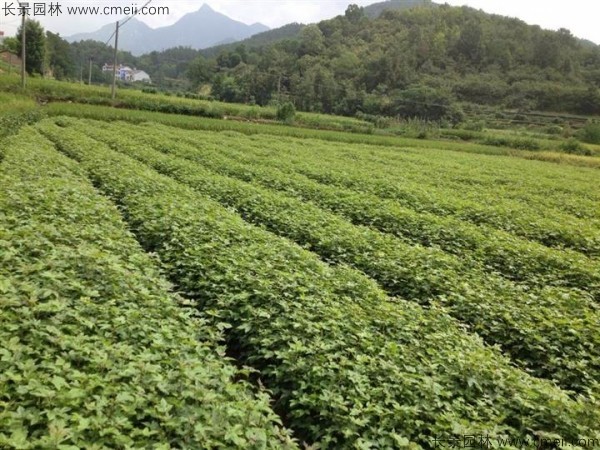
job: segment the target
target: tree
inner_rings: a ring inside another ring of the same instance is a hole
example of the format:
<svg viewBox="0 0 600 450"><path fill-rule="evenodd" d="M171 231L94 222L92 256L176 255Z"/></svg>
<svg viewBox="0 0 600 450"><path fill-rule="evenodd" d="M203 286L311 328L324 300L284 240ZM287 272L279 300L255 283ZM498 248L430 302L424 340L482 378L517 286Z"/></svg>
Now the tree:
<svg viewBox="0 0 600 450"><path fill-rule="evenodd" d="M17 54L19 53L20 47L19 41L14 37L6 37L3 42L2 45L3 48L12 53Z"/></svg>
<svg viewBox="0 0 600 450"><path fill-rule="evenodd" d="M352 5L349 5L345 12L345 16L348 20L350 22L354 24L358 23L364 16L365 18L364 9L355 4L350 4Z"/></svg>
<svg viewBox="0 0 600 450"><path fill-rule="evenodd" d="M236 79L232 76L219 74L214 80L212 87L212 95L221 100L227 102L234 102L243 101L239 86Z"/></svg>
<svg viewBox="0 0 600 450"><path fill-rule="evenodd" d="M406 118L417 118L429 121L447 121L455 124L461 121L463 117L462 112L454 102L449 93L431 88L427 87L414 87L409 89L395 92L389 109L388 114Z"/></svg>
<svg viewBox="0 0 600 450"><path fill-rule="evenodd" d="M45 58L45 38L44 29L38 21L31 20L27 20L25 25L26 33L26 72L31 75L36 73L43 75L43 69ZM21 49L22 43L22 25L17 32L17 40L19 49Z"/></svg>
<svg viewBox="0 0 600 450"><path fill-rule="evenodd" d="M310 55L315 56L322 52L324 48L324 37L322 32L318 26L314 25L309 25L304 28L301 33L301 40L300 51L301 55Z"/></svg>
<svg viewBox="0 0 600 450"><path fill-rule="evenodd" d="M481 24L474 20L466 22L462 27L458 41L455 46L455 50L459 56L463 58L467 61L475 65L479 64L482 56L482 44L483 34Z"/></svg>
<svg viewBox="0 0 600 450"><path fill-rule="evenodd" d="M76 69L73 60L73 53L71 47L68 42L63 39L57 34L47 31L46 34L46 66L51 70L54 77L59 80L69 78L74 78L76 75Z"/></svg>
<svg viewBox="0 0 600 450"><path fill-rule="evenodd" d="M186 76L190 82L194 87L197 87L204 83L210 82L215 70L214 65L202 56L197 56L189 65L186 74Z"/></svg>

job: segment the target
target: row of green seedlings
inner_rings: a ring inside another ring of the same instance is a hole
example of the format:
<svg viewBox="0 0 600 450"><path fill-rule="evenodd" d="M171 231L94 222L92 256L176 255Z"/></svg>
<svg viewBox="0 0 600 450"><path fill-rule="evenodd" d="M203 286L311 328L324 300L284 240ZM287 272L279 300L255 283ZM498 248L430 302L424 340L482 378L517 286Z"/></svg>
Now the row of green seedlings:
<svg viewBox="0 0 600 450"><path fill-rule="evenodd" d="M246 147L210 146L195 136L187 137L172 129L152 126L160 135L169 137L169 143L176 142L188 150L183 156L193 159L218 172L283 192L287 195L315 203L320 207L340 215L358 225L365 225L393 235L408 242L428 246L436 246L447 252L465 258L470 258L481 264L488 270L495 271L510 280L536 287L547 285L585 290L594 296L596 300L600 300L600 264L574 251L553 249L517 237L506 232L483 226L478 226L450 217L442 217L429 213L422 213L400 206L396 202L338 187L321 184L301 174L287 172L262 163L264 159L252 157ZM145 129L134 135L136 140L156 146L161 139L157 140L152 130ZM120 134L134 132L121 126L117 129Z"/></svg>
<svg viewBox="0 0 600 450"><path fill-rule="evenodd" d="M76 131L45 122L37 126L67 154L79 161L102 191L118 202L127 220L146 249L158 253L164 269L187 296L194 299L203 316L225 326L228 346L241 363L259 369L260 381L271 389L276 399L275 407L298 436L323 448L431 448L434 437L471 433L487 433L511 436L531 436L532 429L568 439L598 434L599 409L583 398L573 400L550 382L539 380L514 367L494 349L488 348L477 338L468 334L440 308L424 309L413 303L386 297L376 284L352 269L325 265L313 254L288 241L249 224L233 212L189 188Z"/></svg>
<svg viewBox="0 0 600 450"><path fill-rule="evenodd" d="M350 265L374 278L391 296L401 296L426 305L438 303L444 306L453 317L466 323L490 344L498 344L519 364L538 376L555 380L564 388L581 392L588 390L600 392L600 334L597 329L600 313L595 303L587 297L564 289L548 288L533 290L513 284L499 277L486 274L473 265L438 250L409 245L393 237L362 226L356 226L343 219L301 200L235 179L217 174L204 168L211 165L205 153L148 131L145 136L132 134L125 128L104 130L80 124L80 130L147 164L229 207L233 207L247 220L288 238L316 252L328 262ZM175 156L165 155L149 147L168 148ZM200 154L203 164L195 164L189 160ZM177 154L189 158L179 159Z"/></svg>
<svg viewBox="0 0 600 450"><path fill-rule="evenodd" d="M399 178L403 174L393 177L365 165L350 164L346 161L327 157L327 148L325 144L320 152L309 155L292 152L289 156L285 149L291 146L279 142L278 147L267 150L268 154L264 163L289 171L301 173L321 183L343 187L397 201L400 205L408 207L419 212L428 212L443 216L450 216L479 225L484 224L543 244L547 246L561 248L570 248L590 256L600 256L600 232L592 223L562 213L546 210L543 215L536 214L526 207L519 204L505 205L490 188L487 203L475 202L464 198L458 193L453 196L444 188L423 187L422 183L409 180L404 181Z"/></svg>
<svg viewBox="0 0 600 450"><path fill-rule="evenodd" d="M221 333L182 304L182 299L170 294L170 285L162 278L152 259L146 254L126 228L117 209L94 189L79 166L55 150L50 142L28 127L3 143L4 160L0 168L0 311L0 448L8 449L205 448L297 448L270 406L270 398L264 393L253 394L245 374L224 357Z"/></svg>
<svg viewBox="0 0 600 450"><path fill-rule="evenodd" d="M538 214L544 215L549 211L554 214L574 216L571 219L592 219L598 221L600 217L600 212L596 206L600 199L596 195L590 179L585 183L579 182L578 178L565 171L560 178L560 183L555 179L544 188L540 183L536 183L546 167L533 164L529 161L529 166L522 165L519 172L511 176L502 172L500 164L487 176L483 177L479 159L470 160L470 165L465 164L461 167L452 167L452 160L436 160L435 167L426 167L425 159L436 157L425 152L420 159L413 162L401 161L395 164L386 156L378 155L377 164L373 169L391 176L413 179L422 185L446 189L451 196L456 195L475 202L488 202L491 189L506 207L526 207ZM339 158L352 159L353 163L362 165L361 159L356 157L356 150L348 154L341 154ZM597 178L597 171L585 171L590 177ZM500 159L498 163L510 164L513 160ZM566 179L568 179L569 188L563 189ZM362 148L363 152L360 156L369 154Z"/></svg>
<svg viewBox="0 0 600 450"><path fill-rule="evenodd" d="M325 156L348 160L355 164L377 164L376 169L391 172L392 176L400 176L412 179L424 185L441 186L473 200L486 201L486 189L491 189L502 197L511 201L524 202L537 211L544 212L548 209L554 209L581 218L600 219L600 211L597 207L600 197L595 187L600 180L598 171L543 164L520 159L498 158L487 158L439 150L383 149L371 146L355 146L329 145ZM323 154L321 147L317 144L315 148L307 149ZM293 150L287 147L285 151Z"/></svg>
<svg viewBox="0 0 600 450"><path fill-rule="evenodd" d="M530 207L513 202L507 206L498 200L500 194L493 186L488 189L484 204L467 200L448 200L463 197L461 190L453 194L445 189L422 187L434 176L420 174L421 180L403 182L404 187L400 191L406 198L398 199L391 195L383 195L418 211L427 211L446 216L466 214L466 219L480 225L485 223L541 242L547 245L559 247L569 246L584 251L597 238L598 230L594 222L563 213L542 208L536 212ZM292 172L307 165L307 160L312 157L312 170L320 171L329 164L327 176L334 176L336 171L356 171L356 162L352 163L346 159L328 156L330 143L325 144L318 141L308 141L302 146L295 139L283 146L281 140L273 141L270 137L258 136L247 138L236 133L226 132L218 135L184 131L183 134L202 141L205 145L230 143L239 146L242 141L246 152L263 157L265 163ZM393 174L381 175L381 168L368 173L361 164L356 177L379 178L377 185L381 189L398 182L397 176L406 176L408 170L398 171ZM466 212L454 212L445 204L449 202L454 203L458 202L468 206ZM584 218L588 215L597 213L595 207L588 205L590 214L581 213L586 207L577 209L577 214ZM579 196L573 195L567 203L572 204L586 193L579 192ZM429 198L430 191L436 191L439 195L435 198ZM511 223L511 216L517 217L517 225ZM317 153L312 156L303 155L303 151ZM316 174L306 173L322 181ZM580 229L585 233L579 236ZM356 159L352 154L349 158ZM556 189L561 189L558 183ZM405 187L410 185L410 190Z"/></svg>
<svg viewBox="0 0 600 450"><path fill-rule="evenodd" d="M423 188L419 183L406 183L391 179L385 174L364 170L358 167L350 168L344 165L338 166L334 163L329 167L316 156L311 162L307 162L296 170L320 182L349 188L387 198L393 199L418 211L428 211L438 215L449 215L478 225L483 224L541 243L549 247L573 249L587 256L595 257L600 256L600 230L588 221L574 218L566 214L556 213L547 210L542 214L537 214L525 206L506 206L493 191L489 192L487 203L480 203L461 198L460 192L453 195L444 189Z"/></svg>

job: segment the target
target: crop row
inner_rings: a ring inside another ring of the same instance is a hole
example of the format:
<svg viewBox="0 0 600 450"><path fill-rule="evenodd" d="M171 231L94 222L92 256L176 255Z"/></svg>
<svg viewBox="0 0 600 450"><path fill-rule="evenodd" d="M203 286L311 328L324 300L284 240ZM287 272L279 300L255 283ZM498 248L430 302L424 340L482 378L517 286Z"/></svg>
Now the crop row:
<svg viewBox="0 0 600 450"><path fill-rule="evenodd" d="M260 379L272 390L277 400L276 409L281 411L290 427L307 441L321 444L321 448L431 448L433 436L487 432L515 436L531 435L531 429L568 438L597 435L598 409L581 399L574 401L558 388L512 367L508 361L465 332L437 306L426 310L413 303L386 297L371 280L350 269L329 267L311 253L260 228L254 227L221 205L78 132L45 122L37 126L64 151L79 161L102 191L117 201L142 244L160 256L164 269L186 295L194 299L205 317L213 319L226 329L227 344L241 362L259 370Z"/></svg>
<svg viewBox="0 0 600 450"><path fill-rule="evenodd" d="M426 186L439 186L475 201L486 201L485 196L490 189L504 200L521 202L543 213L550 209L569 213L576 217L600 219L600 212L597 207L600 197L596 191L593 180L598 178L597 171L578 168L569 170L562 166L560 172L549 170L548 165L510 158L487 158L429 149L416 151L407 149L397 150L360 146L338 146L327 146L326 156L347 161L362 167L366 164L378 171L384 171L393 177L409 178ZM309 152L323 153L318 145L313 148L305 149ZM569 184L557 182L568 178Z"/></svg>
<svg viewBox="0 0 600 450"><path fill-rule="evenodd" d="M245 148L224 147L219 149L207 148L205 142L182 138L170 130L162 128L156 131L145 129L137 131L118 126L114 130L121 136L130 135L140 142L156 146L168 135L168 144L176 143L181 156L191 159L220 173L264 186L315 204L342 216L356 224L369 226L407 241L427 246L437 246L447 252L479 262L489 270L498 272L508 279L532 286L554 285L585 290L600 301L600 264L574 251L552 249L537 243L518 238L508 233L484 226L480 227L451 217L442 217L429 213L422 213L400 206L396 202L334 186L323 185L300 174L284 172L275 167L261 164L261 160L249 156Z"/></svg>
<svg viewBox="0 0 600 450"><path fill-rule="evenodd" d="M114 149L121 151L186 184L229 207L234 207L246 219L313 250L329 262L348 264L364 272L377 281L392 296L398 295L427 305L436 301L445 306L452 316L467 323L490 344L498 344L520 364L539 376L557 380L562 387L579 391L595 387L600 376L600 335L596 326L600 321L600 309L590 300L568 291L548 288L539 291L522 288L495 276L483 273L474 266L438 250L409 245L393 237L365 227L355 226L345 220L305 202L238 180L215 174L197 164L149 149L153 139L155 146L164 148L176 155L182 154L192 158L198 152L167 139L151 138L144 141L127 136L126 130L114 131L80 127L92 136L112 144ZM569 323L569 330L564 329L564 323Z"/></svg>
<svg viewBox="0 0 600 450"><path fill-rule="evenodd" d="M0 169L0 359L0 447L4 449L71 448L99 449L104 448L297 448L287 434L283 432L265 394L252 395L248 383L235 381L242 375L223 355L218 330L187 311L169 291L169 286L126 228L116 208L96 192L76 163L57 152L49 142L30 128L3 143L5 158Z"/></svg>
<svg viewBox="0 0 600 450"><path fill-rule="evenodd" d="M305 161L298 165L294 165L296 170L322 183L346 187L361 192L371 193L380 197L393 199L418 211L427 211L439 215L449 215L476 224L484 224L543 244L550 247L574 249L588 256L600 256L600 231L586 220L577 219L564 214L552 214L548 211L541 215L531 211L525 206L514 206L503 203L493 191L489 192L487 203L480 203L465 199L458 193L454 196L442 188L435 189L421 186L418 182L403 182L389 179L387 175L354 167L328 165L316 158L311 161Z"/></svg>
<svg viewBox="0 0 600 450"><path fill-rule="evenodd" d="M425 186L422 181L403 179L404 173L398 169L396 178L379 170L371 169L366 165L328 157L328 147L324 145L313 150L310 146L321 144L310 141L303 145L289 145L281 140L266 150L258 150L258 154L265 154L264 164L280 168L291 173L299 172L321 183L346 188L396 201L401 205L420 212L428 212L442 216L452 216L479 225L484 224L553 247L574 249L587 255L600 256L600 231L591 222L558 212L546 210L541 214L515 202L504 202L491 186L485 201L476 202L463 197L459 192L452 196L444 188ZM193 133L199 142L203 142L202 133L184 132L188 134ZM259 139L255 137L254 145L260 148L266 147ZM251 147L244 145L246 152L256 153ZM250 142L246 137L237 137L245 143ZM303 147L310 149L302 151Z"/></svg>
<svg viewBox="0 0 600 450"><path fill-rule="evenodd" d="M323 143L312 140L310 146L300 145L298 141L292 141L284 147L275 138L262 136L260 141L248 139L249 147L254 144L258 150L264 151L274 156L268 149L275 149L277 155L286 154L313 156L373 170L390 177L417 182L422 186L441 187L445 190L473 201L486 202L490 190L508 207L517 207L522 203L545 215L549 210L554 214L558 211L561 218L566 210L575 217L600 218L600 212L597 207L600 197L596 191L594 180L598 181L597 171L593 170L561 168L560 172L553 166L511 158L490 158L429 149L412 150L408 149L383 149L379 147L360 145L349 146L338 143ZM567 185L556 180L569 180Z"/></svg>

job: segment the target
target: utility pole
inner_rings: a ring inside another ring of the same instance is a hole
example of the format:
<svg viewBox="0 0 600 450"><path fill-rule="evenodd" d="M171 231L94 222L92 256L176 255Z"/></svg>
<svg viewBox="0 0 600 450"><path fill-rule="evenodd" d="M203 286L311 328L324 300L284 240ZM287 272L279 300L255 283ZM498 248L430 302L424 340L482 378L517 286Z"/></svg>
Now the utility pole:
<svg viewBox="0 0 600 450"><path fill-rule="evenodd" d="M26 18L27 10L29 3L25 2L20 3L22 18L22 34L21 63L21 84L23 90L26 86Z"/></svg>
<svg viewBox="0 0 600 450"><path fill-rule="evenodd" d="M83 82L83 60L80 60L80 83L82 86Z"/></svg>
<svg viewBox="0 0 600 450"><path fill-rule="evenodd" d="M91 85L92 79L92 59L90 56L89 61L89 66L88 81L88 85Z"/></svg>
<svg viewBox="0 0 600 450"><path fill-rule="evenodd" d="M116 24L115 39L114 53L113 64L113 76L111 94L111 98L114 100L116 96L116 79L117 59L118 43L119 27L119 23L117 20Z"/></svg>

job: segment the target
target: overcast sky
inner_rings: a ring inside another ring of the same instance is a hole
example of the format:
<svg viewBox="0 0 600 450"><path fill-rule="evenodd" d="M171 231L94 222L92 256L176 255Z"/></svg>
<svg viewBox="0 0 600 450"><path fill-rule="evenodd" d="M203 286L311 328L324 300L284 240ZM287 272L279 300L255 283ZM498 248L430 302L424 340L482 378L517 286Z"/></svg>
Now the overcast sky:
<svg viewBox="0 0 600 450"><path fill-rule="evenodd" d="M259 22L273 28L292 22L311 23L343 13L348 4L355 3L363 6L376 2L372 0L298 0L294 1L282 0L183 0L154 0L150 5L157 6L169 6L170 12L169 16L137 17L153 28L172 24L185 14L199 9L206 2L214 9L232 18L249 24ZM568 28L575 35L600 44L600 26L598 26L598 9L593 6L599 0L446 0L451 5L468 5L485 11L519 18L531 24L537 24L548 29ZM51 18L39 18L45 28L65 36L81 32L93 31L110 22L114 22L119 17L101 16L63 16ZM53 3L60 3L64 14L66 6L109 5L129 6L133 5L142 6L146 0L107 0L103 1L89 0L52 0ZM8 35L14 34L19 22L19 18L5 15L3 7L9 3L18 4L17 0L0 0L0 30L4 30ZM50 5L51 0L45 0L46 5Z"/></svg>

